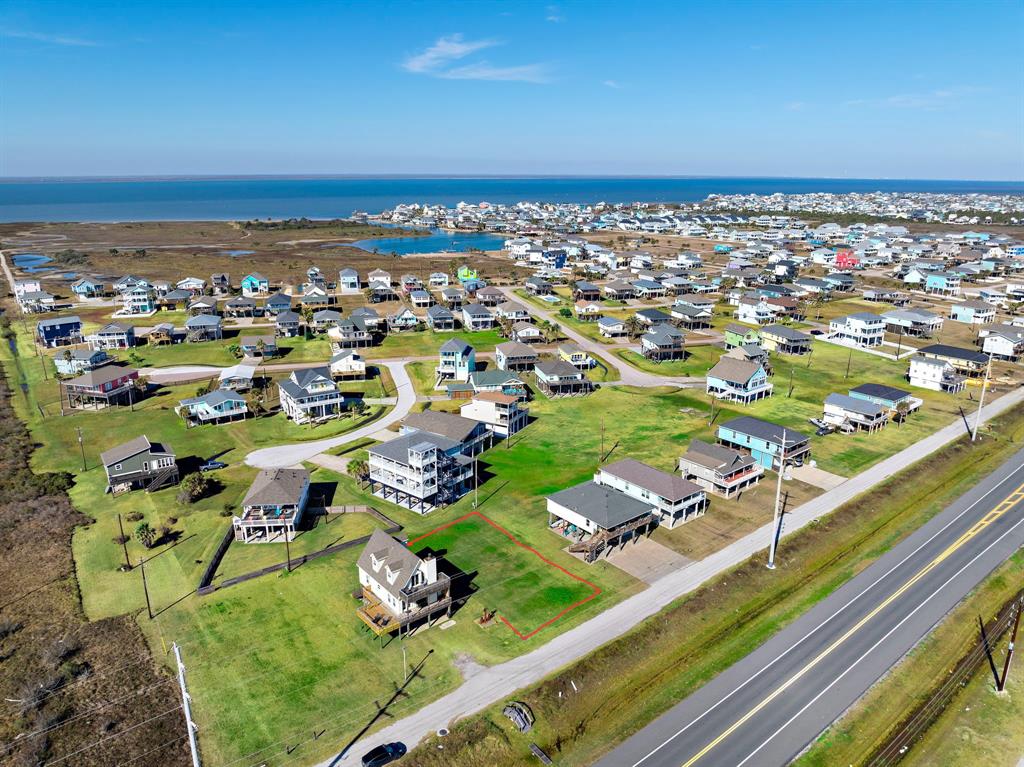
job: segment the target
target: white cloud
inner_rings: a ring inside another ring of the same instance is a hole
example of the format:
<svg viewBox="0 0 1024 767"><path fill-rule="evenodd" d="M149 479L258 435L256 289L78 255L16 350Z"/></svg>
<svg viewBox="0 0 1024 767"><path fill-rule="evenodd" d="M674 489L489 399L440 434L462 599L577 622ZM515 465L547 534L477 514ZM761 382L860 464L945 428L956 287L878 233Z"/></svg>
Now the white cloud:
<svg viewBox="0 0 1024 767"><path fill-rule="evenodd" d="M546 7L546 21L554 23L559 23L565 21L565 18L558 5L550 5Z"/></svg>
<svg viewBox="0 0 1024 767"><path fill-rule="evenodd" d="M416 73L432 73L451 63L483 49L497 45L496 41L488 40L466 41L461 34L454 34L449 36L439 38L436 42L421 53L408 57L403 63L403 67L408 71Z"/></svg>
<svg viewBox="0 0 1024 767"><path fill-rule="evenodd" d="M842 105L846 107L861 107L903 109L937 110L953 106L965 96L984 91L985 89L972 86L961 86L914 93L895 94L883 97L854 99L845 101Z"/></svg>
<svg viewBox="0 0 1024 767"><path fill-rule="evenodd" d="M40 33L26 30L3 28L0 32L0 37L26 40L55 45L79 47L94 47L100 44L91 40L59 34Z"/></svg>
<svg viewBox="0 0 1024 767"><path fill-rule="evenodd" d="M484 61L463 66L455 67L437 74L441 79L470 80L510 81L540 83L549 83L549 78L543 66L539 64L533 64L503 67L495 67Z"/></svg>
<svg viewBox="0 0 1024 767"><path fill-rule="evenodd" d="M499 45L496 40L466 40L460 33L438 38L435 43L420 53L407 57L402 64L403 69L413 73L432 76L440 79L461 80L510 81L541 83L549 82L549 78L544 65L537 63L521 65L496 66L485 60L474 61L456 65L459 61L480 51Z"/></svg>
<svg viewBox="0 0 1024 767"><path fill-rule="evenodd" d="M806 102L800 101L791 101L785 104L785 108L790 111L803 111L807 106Z"/></svg>
<svg viewBox="0 0 1024 767"><path fill-rule="evenodd" d="M609 79L602 82L603 85L609 88L615 89L619 89L622 87L617 81Z"/></svg>

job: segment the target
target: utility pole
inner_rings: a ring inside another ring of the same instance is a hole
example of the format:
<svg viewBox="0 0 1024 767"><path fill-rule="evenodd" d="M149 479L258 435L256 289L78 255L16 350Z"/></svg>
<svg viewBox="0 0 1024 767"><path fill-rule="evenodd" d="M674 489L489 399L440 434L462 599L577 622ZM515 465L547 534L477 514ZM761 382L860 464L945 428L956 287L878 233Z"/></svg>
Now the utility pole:
<svg viewBox="0 0 1024 767"><path fill-rule="evenodd" d="M196 734L198 729L192 717L191 708L191 697L187 691L185 676L185 668L182 661L179 647L176 643L172 643L172 647L176 660L178 672L178 680L182 696L182 706L185 717L193 767L201 767Z"/></svg>
<svg viewBox="0 0 1024 767"><path fill-rule="evenodd" d="M85 454L84 449L84 444L82 430L79 426L76 430L77 432L77 441L80 446L82 461L82 468L83 472L87 470ZM123 535L123 528L122 530L122 537Z"/></svg>
<svg viewBox="0 0 1024 767"><path fill-rule="evenodd" d="M148 592L148 586L144 567L145 557L140 558L140 568L146 603L148 616L151 621L154 617L153 615L150 598Z"/></svg>
<svg viewBox="0 0 1024 767"><path fill-rule="evenodd" d="M1011 662L1018 630L1020 622L1021 612L1024 607L1024 598L1018 601L1014 625L1008 646L1007 652L1001 677L997 686L998 692L1003 692Z"/></svg>
<svg viewBox="0 0 1024 767"><path fill-rule="evenodd" d="M286 552L286 572L291 573L290 547L289 536L286 525L283 532L285 540Z"/></svg>
<svg viewBox="0 0 1024 767"><path fill-rule="evenodd" d="M898 340L898 346L896 356L898 360L901 352L902 345L903 327L904 326L900 325Z"/></svg>
<svg viewBox="0 0 1024 767"><path fill-rule="evenodd" d="M598 463L599 465L603 462L605 451L604 447L605 443L605 421L602 415L601 424L601 444Z"/></svg>
<svg viewBox="0 0 1024 767"><path fill-rule="evenodd" d="M976 441L977 436L980 424L983 404L991 369L992 359L992 353L990 352L988 361L985 372L982 389L979 399L979 406L973 426L971 440L972 442Z"/></svg>
<svg viewBox="0 0 1024 767"><path fill-rule="evenodd" d="M845 379L849 377L850 370L852 362L852 355L853 349L851 346L848 358L848 363L846 368L846 372L843 379Z"/></svg>
<svg viewBox="0 0 1024 767"><path fill-rule="evenodd" d="M791 371L788 391L787 398L791 397L793 392L794 368L791 367Z"/></svg>
<svg viewBox="0 0 1024 767"><path fill-rule="evenodd" d="M767 565L768 569L775 569L775 557L779 532L781 511L781 492L782 480L785 468L786 430L783 428L782 440L782 444L779 457L779 464L777 483L771 538L769 557Z"/></svg>
<svg viewBox="0 0 1024 767"><path fill-rule="evenodd" d="M473 467L474 489L474 498L473 507L475 510L478 506L479 501L478 496L478 461L476 456L474 455Z"/></svg>
<svg viewBox="0 0 1024 767"><path fill-rule="evenodd" d="M126 565L129 570L133 568L132 567L128 553L127 546L127 537L125 536L121 514L118 512L118 520L121 539Z"/></svg>
<svg viewBox="0 0 1024 767"><path fill-rule="evenodd" d="M406 647L404 642L400 642L401 646L403 658L403 683L407 683L409 679L409 674L408 670L407 657Z"/></svg>

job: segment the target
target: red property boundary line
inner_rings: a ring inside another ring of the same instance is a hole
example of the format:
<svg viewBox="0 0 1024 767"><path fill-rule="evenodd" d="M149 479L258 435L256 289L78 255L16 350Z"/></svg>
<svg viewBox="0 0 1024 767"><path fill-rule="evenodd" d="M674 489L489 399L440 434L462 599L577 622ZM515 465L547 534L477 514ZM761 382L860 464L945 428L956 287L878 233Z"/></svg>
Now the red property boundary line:
<svg viewBox="0 0 1024 767"><path fill-rule="evenodd" d="M574 580L589 586L592 590L590 594L565 608L533 630L526 633L521 632L507 619L502 615L498 617L522 640L526 640L532 637L545 628L551 625L573 610L592 600L602 593L601 588L587 580L572 573L563 567L551 561L533 548L522 542L505 529L489 518L478 511L472 511L462 516L442 525L422 535L408 541L406 545L410 548L415 544L439 532L456 525L474 516L482 520L511 540L515 545L528 551L550 566L560 571Z"/></svg>

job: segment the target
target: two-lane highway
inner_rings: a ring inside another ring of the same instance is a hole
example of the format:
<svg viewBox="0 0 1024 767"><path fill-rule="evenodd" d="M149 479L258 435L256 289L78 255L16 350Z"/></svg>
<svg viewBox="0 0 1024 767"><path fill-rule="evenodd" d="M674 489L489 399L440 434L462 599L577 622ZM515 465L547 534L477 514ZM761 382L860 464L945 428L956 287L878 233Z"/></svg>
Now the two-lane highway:
<svg viewBox="0 0 1024 767"><path fill-rule="evenodd" d="M787 764L925 636L938 621L994 569L1024 543L1024 450L849 582L778 634L616 748L598 763L598 767L692 767L696 766L761 767Z"/></svg>

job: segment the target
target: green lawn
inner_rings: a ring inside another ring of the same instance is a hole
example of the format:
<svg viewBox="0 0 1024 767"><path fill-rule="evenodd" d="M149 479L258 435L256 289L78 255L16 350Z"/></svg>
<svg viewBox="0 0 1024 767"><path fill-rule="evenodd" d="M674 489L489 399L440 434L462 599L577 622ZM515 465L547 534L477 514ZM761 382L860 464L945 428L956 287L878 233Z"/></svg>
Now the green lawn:
<svg viewBox="0 0 1024 767"><path fill-rule="evenodd" d="M686 358L682 360L667 360L660 363L646 358L634 351L626 349L615 350L615 355L632 366L649 373L666 376L704 376L709 369L715 364L724 350L716 345L687 347L686 352Z"/></svg>
<svg viewBox="0 0 1024 767"><path fill-rule="evenodd" d="M389 335L379 345L362 349L363 356L369 359L394 358L436 357L441 346L447 341L456 337L466 341L478 352L493 351L496 345L504 341L497 329L483 331L469 332L464 331L443 333L436 333L430 330L418 331L410 331Z"/></svg>

